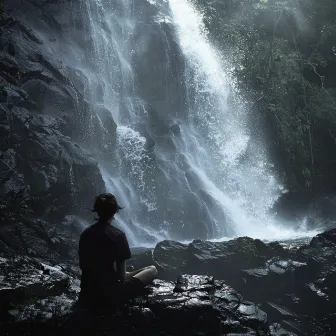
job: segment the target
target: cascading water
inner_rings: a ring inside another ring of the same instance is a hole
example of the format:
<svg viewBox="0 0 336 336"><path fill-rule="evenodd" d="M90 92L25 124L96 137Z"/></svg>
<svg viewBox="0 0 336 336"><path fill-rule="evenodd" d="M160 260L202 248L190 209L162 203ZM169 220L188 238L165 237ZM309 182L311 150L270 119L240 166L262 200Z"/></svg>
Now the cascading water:
<svg viewBox="0 0 336 336"><path fill-rule="evenodd" d="M198 163L194 162L197 174L208 191L225 210L227 217L237 234L246 234L253 235L262 222L268 222L270 219L268 211L279 195L281 188L272 174L261 145L253 135L253 130L248 128L248 113L237 100L229 103L230 99L235 99L234 92L234 81L228 75L229 71L224 69L224 65L215 51L205 37L203 19L187 1L170 0L174 22L177 26L181 47L188 63L186 79L189 95L189 126L198 129L196 139L198 148L203 148L203 155L198 156Z"/></svg>
<svg viewBox="0 0 336 336"><path fill-rule="evenodd" d="M287 236L293 233L280 229L270 215L270 209L281 192L281 188L273 175L271 166L267 161L262 144L250 126L248 110L240 103L236 93L233 78L229 76L229 65L222 60L206 38L202 17L188 0L81 0L81 13L86 35L80 46L63 46L68 51L67 62L75 58L71 65L77 69L76 82L79 78L91 110L92 128L86 138L87 146L95 153L108 191L115 193L124 209L118 216L117 222L127 234L133 245L153 244L162 239L190 240L195 238L214 239L227 236L246 235L263 238Z"/></svg>

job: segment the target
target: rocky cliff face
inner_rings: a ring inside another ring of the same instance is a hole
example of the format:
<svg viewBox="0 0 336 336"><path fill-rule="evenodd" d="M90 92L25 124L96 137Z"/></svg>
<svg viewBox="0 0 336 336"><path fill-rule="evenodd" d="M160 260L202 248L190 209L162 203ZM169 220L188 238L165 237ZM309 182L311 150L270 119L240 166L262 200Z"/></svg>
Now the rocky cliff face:
<svg viewBox="0 0 336 336"><path fill-rule="evenodd" d="M43 216L80 212L92 202L91 196L105 189L96 163L86 148L85 135L96 126L93 120L90 129L87 122L93 117L83 94L73 84L70 77L71 69L62 64L61 55L53 53L52 44L57 44L67 28L67 6L71 6L71 2L65 3L61 13L56 11L57 3L48 1L34 2L15 1L4 5L1 14L1 102L1 158L2 196L6 202L19 193L26 198L34 197L42 203L36 204L35 211ZM62 15L65 24L58 23L53 15ZM39 30L34 30L34 21L39 21ZM101 138L98 133L93 135L97 137L97 142ZM41 35L41 26L46 27Z"/></svg>
<svg viewBox="0 0 336 336"><path fill-rule="evenodd" d="M48 233L54 224L59 225L66 215L73 214L86 218L94 195L106 190L97 163L87 145L88 134L113 150L115 125L112 118L105 123L109 129L110 138L103 140L98 128L98 120L92 116L92 108L86 100L84 93L74 86L70 75L72 70L61 61L61 55L54 52L56 48L60 48L60 40L72 22L69 7L76 5L70 1L63 2L61 12L57 1L5 1L0 10L0 200L0 239L2 248L22 249L22 240L30 248L34 249L31 237L49 240ZM41 228L41 221L49 222L49 226L45 228L46 235L35 233ZM12 230L16 224L17 235ZM17 238L21 243L16 244ZM32 220L39 217L39 221Z"/></svg>

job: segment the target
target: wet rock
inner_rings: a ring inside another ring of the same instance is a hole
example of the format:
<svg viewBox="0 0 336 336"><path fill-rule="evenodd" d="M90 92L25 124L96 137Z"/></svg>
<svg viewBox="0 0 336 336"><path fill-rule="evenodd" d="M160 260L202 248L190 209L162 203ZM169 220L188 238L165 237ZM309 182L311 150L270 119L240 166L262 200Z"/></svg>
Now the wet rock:
<svg viewBox="0 0 336 336"><path fill-rule="evenodd" d="M253 303L248 301L243 300L241 295L223 282L217 281L215 283L217 291L214 294L218 309L221 311L223 321L224 318L224 332L229 333L245 333L247 334L253 330L260 335L267 333L268 330L267 315ZM230 315L232 311L233 315ZM238 319L239 323L236 323Z"/></svg>
<svg viewBox="0 0 336 336"><path fill-rule="evenodd" d="M243 237L229 241L216 243L196 240L189 244L187 252L188 252L186 267L187 272L201 274L214 275L216 278L226 280L230 285L235 285L240 277L240 271L245 268L256 267L263 265L270 258L277 255L286 255L286 251L279 245L275 244L267 245L259 240L255 240L247 237Z"/></svg>
<svg viewBox="0 0 336 336"><path fill-rule="evenodd" d="M1 46L0 61L0 140L0 196L7 208L11 208L10 202L20 204L24 202L33 210L34 216L55 223L62 221L66 215L75 214L88 218L87 208L92 205L92 196L105 191L105 186L96 161L90 153L86 140L90 137L88 143L105 142L109 144L108 153L112 154L115 137L115 124L111 116L107 125L111 133L108 139L103 139L101 126L98 120L92 120L92 109L82 93L71 82L65 65L52 50L50 39L61 34L64 27L56 24L57 8L52 1L44 2L39 5L31 2L13 1L0 7ZM15 239L9 237L12 229L12 237L16 236L11 223L21 221L21 217L27 218L29 214L18 211L8 211L0 215L3 225L7 226L4 234L11 240ZM10 247L22 252L21 246ZM37 29L39 23L44 27ZM2 240L1 245L8 245ZM21 235L27 236L24 230ZM1 247L3 251L9 248Z"/></svg>
<svg viewBox="0 0 336 336"><path fill-rule="evenodd" d="M331 315L333 313L336 302L336 289L335 285L336 275L336 257L335 230L331 230L314 237L309 245L303 246L294 252L294 256L299 261L287 260L267 262L263 268L242 271L242 283L238 287L246 298L262 303L262 308L267 312L270 322L282 322L286 329L299 335L305 335L314 330L313 334L330 335L330 330L334 329L336 325Z"/></svg>
<svg viewBox="0 0 336 336"><path fill-rule="evenodd" d="M135 247L137 248L131 248L131 255L132 255L131 259L127 261L127 266L128 266L130 270L134 270L142 268L153 264L153 249L140 247Z"/></svg>
<svg viewBox="0 0 336 336"><path fill-rule="evenodd" d="M61 124L58 119L42 116L31 116L26 113L17 113L12 124L13 130L4 130L4 139L8 138L15 149L4 150L5 163L0 163L4 165L1 178L6 180L1 192L2 196L8 199L7 195L20 187L26 189L28 195L38 195L43 205L39 208L48 208L57 198L62 197L61 206L65 207L64 195L68 195L69 208L58 207L60 213L65 215L72 212L76 209L83 213L77 206L79 201L83 203L83 208L91 206L92 196L106 190L97 164L83 148L75 144L61 134L58 130ZM14 138L9 135L16 129ZM37 211L37 216L42 214Z"/></svg>
<svg viewBox="0 0 336 336"><path fill-rule="evenodd" d="M7 256L13 257L18 253L22 255L50 260L55 263L70 259L72 263L76 263L78 258L77 253L79 234L65 223L52 224L41 220L33 220L27 219L19 222L14 217L11 222L4 224L0 226L0 241L4 247L4 251Z"/></svg>
<svg viewBox="0 0 336 336"><path fill-rule="evenodd" d="M270 322L274 321L289 320L294 320L297 318L297 314L286 307L274 302L265 302L261 307L266 311Z"/></svg>
<svg viewBox="0 0 336 336"><path fill-rule="evenodd" d="M319 234L312 239L310 245L310 247L316 248L317 247L335 247L336 245L336 229L333 229L320 234Z"/></svg>
<svg viewBox="0 0 336 336"><path fill-rule="evenodd" d="M265 263L265 267L246 270L241 270L241 276L236 286L244 293L249 293L250 297L261 300L265 299L266 300L279 297L279 295L283 295L289 293L295 293L298 287L302 286L302 282L306 281L308 272L307 264L293 260L271 260Z"/></svg>
<svg viewBox="0 0 336 336"><path fill-rule="evenodd" d="M332 334L332 330L329 325L324 325L324 323L322 323L313 318L308 318L302 317L294 321L290 320L286 320L282 321L283 326L289 331L299 336L314 335L326 335L330 336L334 334Z"/></svg>
<svg viewBox="0 0 336 336"><path fill-rule="evenodd" d="M330 265L335 265L336 261L335 251L335 247L324 247L316 248L306 247L300 251L300 255L306 262L309 268L311 274L311 278L316 278L316 275L326 272L328 272Z"/></svg>
<svg viewBox="0 0 336 336"><path fill-rule="evenodd" d="M69 278L62 272L55 268L41 264L33 259L26 257L18 257L14 259L0 258L0 311L8 311L15 308L17 304L37 298L46 298L50 296L60 295L66 291L69 284Z"/></svg>
<svg viewBox="0 0 336 336"><path fill-rule="evenodd" d="M184 275L177 277L177 281L175 287L173 291L177 293L191 292L196 291L211 291L215 289L215 281L213 277L209 277L205 276L205 277L198 276L192 277Z"/></svg>
<svg viewBox="0 0 336 336"><path fill-rule="evenodd" d="M164 332L168 332L168 335L191 335L202 334L207 335L234 334L241 333L246 335L254 333L258 335L266 334L268 330L267 317L257 306L250 302L244 300L240 294L224 283L219 281L215 281L213 277L203 276L199 276L183 275L178 278L175 284L170 282L165 282L156 280L145 304L161 321L170 321L169 326L164 323L160 326ZM179 331L173 329L175 325L179 325Z"/></svg>
<svg viewBox="0 0 336 336"><path fill-rule="evenodd" d="M158 267L160 276L170 280L174 279L184 271L188 256L187 253L188 246L184 244L178 242L170 241L164 241L157 244L153 252L153 260Z"/></svg>
<svg viewBox="0 0 336 336"><path fill-rule="evenodd" d="M331 335L335 327L335 267L332 242L333 232L327 232L317 247L311 244L294 251L290 256L296 255L297 260L274 257L274 250L278 250L283 257L286 253L276 243L271 246L248 239L234 240L221 245L209 242L198 242L187 245L166 241L158 244L154 261L162 265L162 274L168 277L181 272L176 281L155 280L153 285L148 288L144 295L128 303L119 311L107 316L94 317L87 312L80 310L75 304L77 298L80 270L69 262L60 264L55 268L45 265L41 265L41 261L26 261L16 267L10 267L19 273L8 272L14 283L31 275L38 274L42 277L53 277L55 272L68 278L68 286L61 290L37 291L38 295L32 302L27 302L24 296L17 295L18 299L15 305L6 305L7 323L3 327L14 335L29 330L28 335L42 331L46 334L60 334L60 330L71 330L70 335L81 335L90 329L91 334L99 334L103 329L107 332L114 330L117 324L122 335L141 335L147 331L150 322L152 334L173 335L303 335ZM239 271L238 280L232 287L226 282L210 275L186 275L184 271L188 265L203 266L201 271L195 267L194 272L212 272L208 264L217 258L223 263L224 267L217 274L223 274L224 270L239 270L238 265L233 269L229 263L225 264L225 258L239 262L243 265L255 265L267 259L262 266ZM130 265L138 268L152 263L152 249L135 248ZM196 256L189 265L190 248ZM249 252L253 253L247 261L241 258ZM22 267L30 271L19 276ZM234 253L239 253L235 260ZM175 330L178 324L179 331Z"/></svg>
<svg viewBox="0 0 336 336"><path fill-rule="evenodd" d="M292 254L278 243L265 244L259 240L255 240L247 237L240 238L225 242L213 242L197 240L187 245L171 241L160 242L154 249L153 259L158 266L165 270L164 277L170 280L169 276L176 277L182 272L204 275L212 275L216 278L225 280L230 284L235 286L241 279L241 271L253 267L264 267L266 261L276 256L288 257ZM268 266L274 268L273 272L281 272L281 263L279 260L277 264Z"/></svg>
<svg viewBox="0 0 336 336"><path fill-rule="evenodd" d="M294 333L289 331L284 328L283 327L280 323L275 323L270 326L270 336L298 336Z"/></svg>
<svg viewBox="0 0 336 336"><path fill-rule="evenodd" d="M330 230L313 238L311 242L305 243L301 241L284 244L285 248L278 243L266 244L262 242L248 238L242 238L220 243L194 241L188 246L186 251L184 245L181 251L172 244L164 243L170 247L166 249L165 261L169 264L174 262L181 267L180 271L197 274L202 274L225 280L230 285L241 292L245 298L257 303L268 315L269 322L281 326L278 332L273 327L273 333L294 334L303 335L314 329L315 334L324 334L329 335L331 330L336 327L333 317L335 303L336 257L335 230ZM187 286L181 280L174 290L178 292L183 292ZM176 263L168 254L174 255L175 252L182 262ZM177 275L179 271L175 269L172 274ZM169 272L169 266L165 265L167 272Z"/></svg>
<svg viewBox="0 0 336 336"><path fill-rule="evenodd" d="M127 305L123 313L124 321L119 330L127 330L130 335L140 335L148 326L148 321L151 321L151 333L155 334L172 335L208 335L235 334L240 333L246 335L266 335L268 330L266 314L250 302L245 301L236 291L221 282L215 282L212 277L183 275L179 277L176 283L159 280L155 280L150 292L147 297L134 300L133 306ZM137 327L132 333L126 329L128 324ZM115 323L112 318L109 325L115 327ZM133 317L137 310L137 318Z"/></svg>
<svg viewBox="0 0 336 336"><path fill-rule="evenodd" d="M133 300L117 311L108 314L96 316L82 309L76 302L79 289L79 280L62 272L66 267L53 267L30 258L21 257L14 259L0 259L1 266L0 285L1 318L0 326L4 335L38 335L42 334L51 335L67 334L72 335L105 335L117 331L122 335L142 335L147 331L150 323L150 330L152 335L204 335L213 336L225 334L260 335L266 335L268 331L267 316L255 304L244 300L240 294L222 282L215 281L213 277L185 275L179 277L175 283L156 279L145 295Z"/></svg>

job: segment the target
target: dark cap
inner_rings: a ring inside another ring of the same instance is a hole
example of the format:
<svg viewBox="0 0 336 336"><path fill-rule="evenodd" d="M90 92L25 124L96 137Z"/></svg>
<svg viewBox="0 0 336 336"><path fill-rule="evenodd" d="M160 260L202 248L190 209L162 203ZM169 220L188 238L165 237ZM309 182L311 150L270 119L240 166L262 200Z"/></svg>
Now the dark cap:
<svg viewBox="0 0 336 336"><path fill-rule="evenodd" d="M113 194L109 193L105 193L97 196L95 199L94 207L93 212L97 212L99 216L112 216L119 211L119 210L123 208L119 206L117 202L116 198Z"/></svg>

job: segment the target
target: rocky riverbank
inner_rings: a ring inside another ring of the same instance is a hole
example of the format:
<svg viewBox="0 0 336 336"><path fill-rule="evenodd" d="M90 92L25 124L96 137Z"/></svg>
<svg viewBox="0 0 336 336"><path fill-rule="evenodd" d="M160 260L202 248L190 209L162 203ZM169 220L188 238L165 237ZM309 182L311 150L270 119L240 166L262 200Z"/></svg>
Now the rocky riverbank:
<svg viewBox="0 0 336 336"><path fill-rule="evenodd" d="M42 259L22 256L0 258L0 293L1 329L4 335L58 335L62 334L117 335L142 335L149 332L154 335L331 335L335 329L336 229L315 236L309 244L295 245L289 248L277 243L266 244L246 237L218 243L195 240L188 245L170 241L160 242L153 250L144 248L133 249L133 257L128 267L139 267L153 263L159 268L159 279L139 298L131 302L113 315L94 317L78 309L75 304L79 290L79 269L69 261L56 265Z"/></svg>

